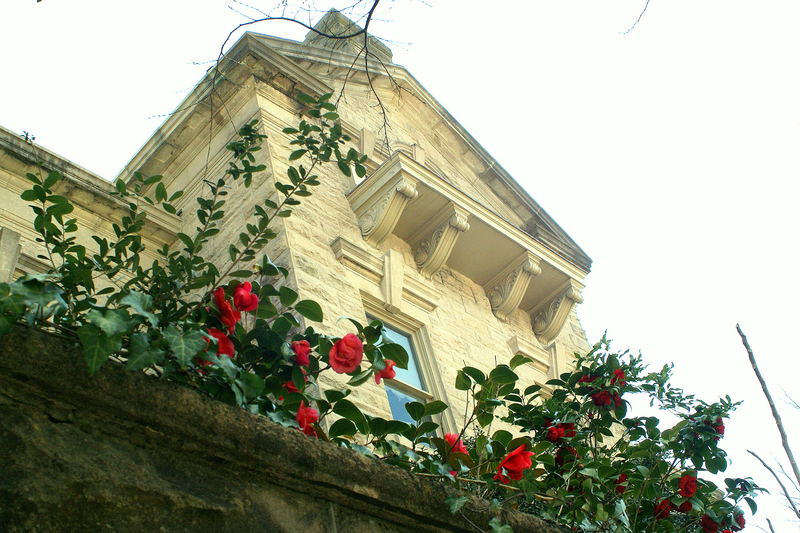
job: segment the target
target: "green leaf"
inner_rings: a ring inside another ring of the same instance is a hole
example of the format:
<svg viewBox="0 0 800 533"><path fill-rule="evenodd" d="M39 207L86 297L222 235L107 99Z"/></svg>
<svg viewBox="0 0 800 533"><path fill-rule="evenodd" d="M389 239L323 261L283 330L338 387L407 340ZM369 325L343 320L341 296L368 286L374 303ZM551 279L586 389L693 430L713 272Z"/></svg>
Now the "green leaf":
<svg viewBox="0 0 800 533"><path fill-rule="evenodd" d="M462 370L458 370L455 382L455 389L465 391L470 389L472 383L470 379Z"/></svg>
<svg viewBox="0 0 800 533"><path fill-rule="evenodd" d="M61 174L57 171L51 171L45 179L43 184L44 188L49 189L53 187L57 182L61 180Z"/></svg>
<svg viewBox="0 0 800 533"><path fill-rule="evenodd" d="M425 416L425 408L423 404L419 402L413 401L405 404L405 408L413 420L418 421Z"/></svg>
<svg viewBox="0 0 800 533"><path fill-rule="evenodd" d="M385 343L380 346L380 350L384 357L393 360L399 368L407 369L408 367L409 356L405 349L401 345L393 343Z"/></svg>
<svg viewBox="0 0 800 533"><path fill-rule="evenodd" d="M279 290L279 298L282 305L287 306L291 305L297 300L298 294L293 290L286 286L282 286Z"/></svg>
<svg viewBox="0 0 800 533"><path fill-rule="evenodd" d="M182 368L186 368L191 360L202 350L207 347L207 343L199 330L182 331L172 324L163 331L163 335L176 359Z"/></svg>
<svg viewBox="0 0 800 533"><path fill-rule="evenodd" d="M194 246L193 240L187 235L183 233L177 233L177 236L189 250L193 250Z"/></svg>
<svg viewBox="0 0 800 533"><path fill-rule="evenodd" d="M349 165L345 161L341 160L337 160L337 165L341 172L346 176L350 177L351 175L351 170Z"/></svg>
<svg viewBox="0 0 800 533"><path fill-rule="evenodd" d="M485 384L486 377L483 372L476 368L467 366L462 369L464 373L474 380L476 382L481 385Z"/></svg>
<svg viewBox="0 0 800 533"><path fill-rule="evenodd" d="M452 514L456 514L469 500L469 496L461 496L451 495L445 498L445 502L449 509Z"/></svg>
<svg viewBox="0 0 800 533"><path fill-rule="evenodd" d="M148 294L133 290L131 290L127 295L120 300L121 304L130 306L135 313L145 317L150 322L151 326L156 327L158 323L156 316L149 311L152 309L153 302L152 297Z"/></svg>
<svg viewBox="0 0 800 533"><path fill-rule="evenodd" d="M162 349L151 348L147 335L143 333L135 333L131 335L130 342L128 360L126 365L126 369L132 371L140 370L155 364L160 364L164 359L165 353Z"/></svg>
<svg viewBox="0 0 800 533"><path fill-rule="evenodd" d="M323 313L320 305L316 302L312 300L303 300L296 303L295 306L295 310L304 317L315 322L322 322L323 318Z"/></svg>
<svg viewBox="0 0 800 533"><path fill-rule="evenodd" d="M242 372L236 380L236 383L241 389L248 400L252 400L261 395L264 389L265 385L264 379L255 374L247 372Z"/></svg>
<svg viewBox="0 0 800 533"><path fill-rule="evenodd" d="M306 149L300 149L292 152L289 157L289 160L292 161L296 160L302 157L307 151Z"/></svg>
<svg viewBox="0 0 800 533"><path fill-rule="evenodd" d="M110 338L98 327L93 324L87 324L80 327L76 332L81 342L84 353L84 357L88 366L90 375L95 373L109 357L113 353L119 350L121 346L119 337Z"/></svg>
<svg viewBox="0 0 800 533"><path fill-rule="evenodd" d="M359 432L366 434L369 432L369 425L366 418L359 408L355 406L352 402L346 399L337 401L333 408L333 412L353 422L357 428Z"/></svg>
<svg viewBox="0 0 800 533"><path fill-rule="evenodd" d="M446 410L449 406L445 402L438 400L434 400L424 405L424 416L430 416L438 414Z"/></svg>
<svg viewBox="0 0 800 533"><path fill-rule="evenodd" d="M510 368L514 369L530 362L530 359L526 356L522 354L515 354L509 363Z"/></svg>
<svg viewBox="0 0 800 533"><path fill-rule="evenodd" d="M331 438L340 437L338 436L345 435L352 436L358 431L354 423L350 420L346 418L342 418L335 421L331 426L328 432L328 437Z"/></svg>
<svg viewBox="0 0 800 533"><path fill-rule="evenodd" d="M502 384L509 383L513 383L518 380L518 376L506 365L499 365L490 372L490 378L497 383Z"/></svg>
<svg viewBox="0 0 800 533"><path fill-rule="evenodd" d="M99 328L109 337L122 334L128 331L133 324L130 316L126 310L120 309L105 309L103 310L92 310L87 313L86 317L88 321Z"/></svg>

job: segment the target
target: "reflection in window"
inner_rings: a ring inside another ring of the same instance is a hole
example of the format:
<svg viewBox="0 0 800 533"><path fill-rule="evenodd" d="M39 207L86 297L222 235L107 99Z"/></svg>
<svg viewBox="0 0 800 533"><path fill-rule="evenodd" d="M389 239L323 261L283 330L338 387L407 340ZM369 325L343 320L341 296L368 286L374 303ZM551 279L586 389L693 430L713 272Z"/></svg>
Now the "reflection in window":
<svg viewBox="0 0 800 533"><path fill-rule="evenodd" d="M395 366L396 378L384 381L392 415L394 419L413 424L415 423L406 410L405 405L410 402L415 401L425 403L432 397L427 391L425 383L418 369L417 355L411 336L384 323L384 333L388 340L403 347L408 354L408 369L402 369Z"/></svg>

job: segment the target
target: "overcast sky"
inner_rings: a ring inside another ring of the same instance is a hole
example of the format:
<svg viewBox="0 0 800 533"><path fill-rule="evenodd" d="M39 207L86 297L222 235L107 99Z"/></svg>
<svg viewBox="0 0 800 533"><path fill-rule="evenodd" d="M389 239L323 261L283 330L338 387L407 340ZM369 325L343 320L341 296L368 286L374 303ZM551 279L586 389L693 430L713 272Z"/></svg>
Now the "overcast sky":
<svg viewBox="0 0 800 533"><path fill-rule="evenodd" d="M595 261L579 313L591 341L607 329L618 347L642 351L653 366L675 361L678 383L710 401L726 393L745 402L729 423L724 445L734 459L728 475L751 475L768 487L772 481L743 450L753 449L767 458L783 457L776 433L733 326L739 321L746 330L776 397L787 391L800 401L798 329L798 192L800 124L800 4L795 0L653 0L637 28L624 36L646 0L384 1L372 31L391 41L395 62L404 65L534 197ZM0 125L18 132L31 131L42 145L111 180L208 68L229 30L244 19L223 1L4 0L0 6L0 43L4 52L0 90ZM779 532L797 530L775 495L775 503L759 500ZM301 40L305 30L274 22L257 25L253 30ZM781 402L796 450L800 454L800 415ZM251 4L269 9L277 0L250 0Z"/></svg>

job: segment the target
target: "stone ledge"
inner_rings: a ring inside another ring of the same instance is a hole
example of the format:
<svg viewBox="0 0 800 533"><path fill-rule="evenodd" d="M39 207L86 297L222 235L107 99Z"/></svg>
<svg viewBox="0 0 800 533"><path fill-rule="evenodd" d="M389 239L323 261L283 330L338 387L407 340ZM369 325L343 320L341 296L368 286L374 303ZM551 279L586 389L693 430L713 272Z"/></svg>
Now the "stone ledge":
<svg viewBox="0 0 800 533"><path fill-rule="evenodd" d="M0 341L0 503L0 530L10 532L115 531L220 532L249 531L329 533L406 532L475 532L474 526L461 517L451 515L443 502L447 492L444 486L323 441L317 441L257 416L203 397L195 391L108 365L94 377L88 376L74 343L20 327ZM553 533L561 531L533 517L516 513L506 517L516 533ZM485 525L489 516L474 510L467 515L472 522Z"/></svg>

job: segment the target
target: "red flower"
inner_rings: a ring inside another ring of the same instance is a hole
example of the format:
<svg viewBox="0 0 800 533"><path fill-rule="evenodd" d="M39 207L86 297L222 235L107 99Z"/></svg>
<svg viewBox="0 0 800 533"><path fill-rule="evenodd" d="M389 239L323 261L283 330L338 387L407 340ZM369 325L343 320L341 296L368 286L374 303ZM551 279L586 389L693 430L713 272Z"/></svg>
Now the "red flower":
<svg viewBox="0 0 800 533"><path fill-rule="evenodd" d="M715 422L714 428L716 433L720 435L724 435L725 431L725 427L723 421L721 417L718 417Z"/></svg>
<svg viewBox="0 0 800 533"><path fill-rule="evenodd" d="M310 343L306 340L301 340L299 341L293 341L291 344L291 348L295 355L294 359L296 363L300 366L306 366L310 364L309 355L311 351Z"/></svg>
<svg viewBox="0 0 800 533"><path fill-rule="evenodd" d="M572 455L575 461L578 457L579 459L579 454L575 448L571 446L563 446L556 451L555 462L559 467L563 467L569 455Z"/></svg>
<svg viewBox="0 0 800 533"><path fill-rule="evenodd" d="M449 470L449 474L453 477L457 477L458 472L454 470L450 471Z"/></svg>
<svg viewBox="0 0 800 533"><path fill-rule="evenodd" d="M312 436L316 436L316 432L313 426L319 419L319 414L317 410L310 407L306 407L302 401L301 402L296 416L296 420L302 431L306 434Z"/></svg>
<svg viewBox="0 0 800 533"><path fill-rule="evenodd" d="M609 382L613 385L618 384L616 385L622 386L626 385L625 376L626 378L624 371L621 369L617 369L612 372L613 376Z"/></svg>
<svg viewBox="0 0 800 533"><path fill-rule="evenodd" d="M354 334L348 333L334 344L329 352L329 363L333 370L338 373L348 373L352 372L358 368L363 358L363 342Z"/></svg>
<svg viewBox="0 0 800 533"><path fill-rule="evenodd" d="M612 403L612 397L610 392L605 390L594 393L590 395L595 405L600 406L610 406Z"/></svg>
<svg viewBox="0 0 800 533"><path fill-rule="evenodd" d="M622 485L627 481L627 475L623 472L618 478L615 483L616 483L615 491L620 494L624 493L626 489L626 485Z"/></svg>
<svg viewBox="0 0 800 533"><path fill-rule="evenodd" d="M676 509L675 505L668 499L664 499L655 506L654 512L654 516L656 520L664 519L668 517L670 512Z"/></svg>
<svg viewBox="0 0 800 533"><path fill-rule="evenodd" d="M216 328L210 328L206 331L209 335L217 340L217 355L225 355L229 357L233 357L235 349L233 343L227 335L222 331ZM206 342L210 342L206 337ZM211 364L207 360L206 363Z"/></svg>
<svg viewBox="0 0 800 533"><path fill-rule="evenodd" d="M689 501L685 501L679 506L678 507L678 511L682 513L687 513L691 511L693 507L691 502Z"/></svg>
<svg viewBox="0 0 800 533"><path fill-rule="evenodd" d="M614 393L613 396L613 400L615 407L620 407L622 403L621 397L619 393Z"/></svg>
<svg viewBox="0 0 800 533"><path fill-rule="evenodd" d="M252 293L252 286L250 282L245 282L238 285L234 290L234 297L233 299L235 307L242 311L253 311L257 309L259 303L259 299L258 295Z"/></svg>
<svg viewBox="0 0 800 533"><path fill-rule="evenodd" d="M570 438L576 436L575 425L574 423L563 423L558 425L561 427L565 430L564 437Z"/></svg>
<svg viewBox="0 0 800 533"><path fill-rule="evenodd" d="M582 376L578 381L578 383L589 383L594 381L599 377L589 374Z"/></svg>
<svg viewBox="0 0 800 533"><path fill-rule="evenodd" d="M289 380L291 381L286 381L282 386L289 392L293 393L297 393L300 391L299 390L296 386L293 381Z"/></svg>
<svg viewBox="0 0 800 533"><path fill-rule="evenodd" d="M449 453L457 453L468 454L468 451L459 437L459 435L455 433L447 433L444 435L444 439L447 444L449 448Z"/></svg>
<svg viewBox="0 0 800 533"><path fill-rule="evenodd" d="M550 441L555 443L560 439L566 437L574 437L576 433L574 429L574 423L560 423L555 426L548 428L548 434L546 438Z"/></svg>
<svg viewBox="0 0 800 533"><path fill-rule="evenodd" d="M233 333L236 323L238 323L241 318L240 312L236 309L232 308L226 297L223 287L219 287L213 291L213 299L219 313L219 319L228 329L228 333Z"/></svg>
<svg viewBox="0 0 800 533"><path fill-rule="evenodd" d="M679 481L679 493L681 497L687 498L691 498L695 494L697 487L697 479L693 476L688 474L681 477Z"/></svg>
<svg viewBox="0 0 800 533"><path fill-rule="evenodd" d="M705 533L717 533L719 528L719 524L713 520L712 520L710 516L704 513L700 520L700 526Z"/></svg>
<svg viewBox="0 0 800 533"><path fill-rule="evenodd" d="M535 453L525 450L525 445L523 444L507 454L501 461L498 466L496 475L493 478L504 484L508 484L512 480L518 480L522 479L524 470L529 469L532 465L531 457ZM507 475L502 472L506 471Z"/></svg>
<svg viewBox="0 0 800 533"><path fill-rule="evenodd" d="M375 376L374 376L376 384L379 384L382 378L385 379L392 379L396 377L396 372L393 367L397 364L393 360L389 359L384 359L385 364L386 366L380 371L375 373Z"/></svg>
<svg viewBox="0 0 800 533"><path fill-rule="evenodd" d="M744 516L742 513L738 513L740 514L736 514L734 519L738 527L734 527L734 530L738 531L744 528L746 523Z"/></svg>

